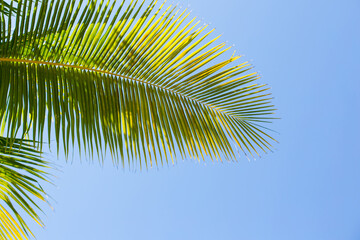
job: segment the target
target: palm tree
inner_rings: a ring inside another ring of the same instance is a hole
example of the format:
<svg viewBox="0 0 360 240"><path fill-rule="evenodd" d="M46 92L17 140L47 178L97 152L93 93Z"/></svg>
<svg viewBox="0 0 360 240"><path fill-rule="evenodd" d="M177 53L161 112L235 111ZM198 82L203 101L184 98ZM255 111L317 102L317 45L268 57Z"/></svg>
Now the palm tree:
<svg viewBox="0 0 360 240"><path fill-rule="evenodd" d="M2 121L3 135L0 139L0 194L2 201L0 208L0 234L3 239L25 239L32 234L21 215L27 214L42 225L37 213L39 209L35 199L45 200L46 195L39 184L48 180L47 168L51 167L41 156L43 144L55 136L56 147L67 155L76 148L90 155L97 154L102 160L108 151L115 165L146 168L187 158L203 160L209 157L213 160L236 160L241 151L246 157L271 150L271 142L275 140L268 135L265 127L258 125L272 120L273 108L267 86L255 83L259 76L248 62L237 63L240 57L233 54L225 59L231 48L224 43L215 44L220 36L210 38L213 30L208 30L208 25L202 25L185 9L163 3L158 8L154 0L146 6L145 1L121 2L119 7L115 1L91 0L85 4L83 0L27 0L7 1L1 0L0 45L0 117Z"/></svg>

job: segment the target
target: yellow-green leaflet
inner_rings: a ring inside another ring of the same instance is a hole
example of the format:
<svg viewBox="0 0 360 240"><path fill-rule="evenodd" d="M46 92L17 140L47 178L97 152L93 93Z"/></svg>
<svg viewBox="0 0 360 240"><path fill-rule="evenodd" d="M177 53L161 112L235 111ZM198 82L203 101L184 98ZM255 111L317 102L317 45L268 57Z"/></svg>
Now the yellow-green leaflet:
<svg viewBox="0 0 360 240"><path fill-rule="evenodd" d="M25 239L32 234L24 219L24 215L27 215L41 226L44 226L38 214L40 208L37 202L46 202L46 195L43 189L41 188L40 183L49 181L49 173L50 165L40 157L40 152L33 148L32 141L21 139L12 139L0 137L0 233L1 239ZM19 209L23 210L20 215Z"/></svg>

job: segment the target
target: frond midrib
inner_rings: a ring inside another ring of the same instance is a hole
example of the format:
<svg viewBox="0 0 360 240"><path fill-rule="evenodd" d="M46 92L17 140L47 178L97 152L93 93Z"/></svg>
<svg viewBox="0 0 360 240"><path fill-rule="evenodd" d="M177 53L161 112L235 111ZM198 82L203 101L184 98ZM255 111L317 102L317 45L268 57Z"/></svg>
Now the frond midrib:
<svg viewBox="0 0 360 240"><path fill-rule="evenodd" d="M12 58L8 58L0 57L0 62L16 62L32 64L47 65L62 67L65 67L77 69L90 71L109 75L127 79L135 81L144 84L150 85L159 89L175 94L184 98L187 98L188 100L196 102L222 115L225 115L234 119L240 120L244 120L239 116L235 116L228 112L223 110L221 110L217 107L211 105L195 98L191 97L188 96L173 90L156 84L150 83L146 81L136 78L120 74L118 74L108 71L99 69L89 68L77 65L66 64L53 62L43 61L32 60Z"/></svg>

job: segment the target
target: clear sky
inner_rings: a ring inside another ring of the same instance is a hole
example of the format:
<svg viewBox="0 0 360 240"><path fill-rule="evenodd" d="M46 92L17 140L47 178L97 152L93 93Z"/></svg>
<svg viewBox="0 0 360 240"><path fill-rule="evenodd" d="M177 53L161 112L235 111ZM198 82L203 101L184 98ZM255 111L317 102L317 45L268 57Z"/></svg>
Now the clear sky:
<svg viewBox="0 0 360 240"><path fill-rule="evenodd" d="M110 158L102 168L97 164L80 163L75 157L73 164L66 164L62 157L55 162L64 167L56 180L57 187L46 188L57 202L52 201L55 211L47 210L44 218L46 229L34 228L38 240L119 240L182 240L186 239L227 240L351 240L360 239L360 155L358 149L360 145L360 83L359 79L360 59L360 1L308 0L296 1L274 0L254 0L250 1L234 0L181 0L184 6L190 5L194 16L199 16L216 28L217 33L223 33L222 40L235 44L238 53L245 54L245 60L251 60L262 76L261 82L271 85L279 119L271 127L280 133L273 135L280 141L275 151L253 162L243 158L237 163L198 163L190 161L179 161L176 165L140 172L132 172L112 167Z"/></svg>

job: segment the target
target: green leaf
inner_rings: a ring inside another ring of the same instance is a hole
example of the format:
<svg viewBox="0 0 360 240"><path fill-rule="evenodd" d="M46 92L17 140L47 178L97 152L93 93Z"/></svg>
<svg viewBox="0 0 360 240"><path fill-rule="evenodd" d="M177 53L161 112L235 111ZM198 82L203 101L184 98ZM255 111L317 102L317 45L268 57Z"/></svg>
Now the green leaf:
<svg viewBox="0 0 360 240"><path fill-rule="evenodd" d="M4 239L28 239L27 237L33 235L23 217L27 215L41 226L44 226L38 214L40 208L37 202L47 202L46 194L40 185L41 182L49 182L48 173L50 167L49 163L45 161L40 156L41 152L34 149L29 140L12 139L0 137L0 236Z"/></svg>
<svg viewBox="0 0 360 240"><path fill-rule="evenodd" d="M67 155L74 145L92 155L95 151L100 157L109 150L116 164L125 165L124 158L128 158L128 165L146 167L175 161L178 157L204 160L208 157L212 159L237 159L236 149L240 147L245 155L259 154L271 150L274 139L257 125L272 119L274 109L267 86L256 82L259 78L248 62L239 62L241 57L234 55L226 57L231 49L224 43L217 43L219 37L211 37L213 29L199 23L195 18L191 18L188 9L182 10L176 6L163 4L158 7L155 0L146 7L144 2L132 1L127 5L122 1L118 9L115 1L89 1L85 4L77 1L44 0L40 2L22 1L18 3L18 10L13 18L2 13L0 48L0 117L6 118L8 137L13 138L19 131L24 134L32 129L32 140L42 142L45 131L50 138L55 136L58 150L62 147ZM7 33L13 28L12 34Z"/></svg>

